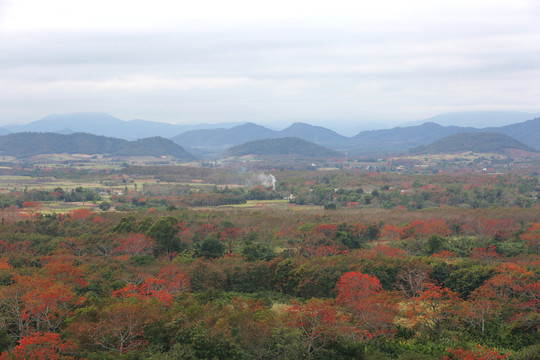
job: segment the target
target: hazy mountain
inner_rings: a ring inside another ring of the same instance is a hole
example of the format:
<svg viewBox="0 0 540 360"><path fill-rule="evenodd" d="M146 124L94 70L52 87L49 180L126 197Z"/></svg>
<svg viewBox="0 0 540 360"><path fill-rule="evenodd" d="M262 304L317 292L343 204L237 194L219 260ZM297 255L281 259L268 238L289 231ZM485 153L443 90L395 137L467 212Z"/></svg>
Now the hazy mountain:
<svg viewBox="0 0 540 360"><path fill-rule="evenodd" d="M226 156L237 156L252 155L267 156L292 155L311 158L320 158L343 157L341 153L295 137L287 137L285 138L265 139L248 142L231 148L226 152Z"/></svg>
<svg viewBox="0 0 540 360"><path fill-rule="evenodd" d="M540 150L540 117L535 119L534 119L523 122L505 126L501 127L494 127L482 129L482 131L488 131L500 133L510 136L523 143L536 149Z"/></svg>
<svg viewBox="0 0 540 360"><path fill-rule="evenodd" d="M74 113L72 114L57 114L49 115L39 120L23 125L7 125L3 127L11 133L24 132L38 132L67 133L82 132L131 140L154 136L159 136L168 138L176 134L191 130L209 128L214 128L217 126L212 124L182 125L171 124L135 119L137 120L124 121L111 115L103 113ZM238 124L219 124L219 126L227 128Z"/></svg>
<svg viewBox="0 0 540 360"><path fill-rule="evenodd" d="M363 131L352 137L346 137L324 127L297 122L280 131L274 130L252 123L246 123L241 125L227 124L211 125L207 124L191 125L176 125L140 120L123 121L108 114L96 113L76 113L78 114L51 115L37 121L24 125L10 126L0 129L0 136L6 129L12 132L27 131L52 132L63 134L70 134L74 132L87 132L93 134L125 139L134 139L152 136L172 137L174 142L184 147L189 151L204 157L214 156L233 146L256 140L273 138L296 137L340 151L346 151L352 156L360 154L394 152L405 152L414 147L429 144L444 137L458 133L488 131L508 135L536 149L540 149L540 118L500 127L493 126L481 128L473 127L446 126L432 122L419 125L397 127L390 129ZM444 114L431 118L442 123L454 121L459 121L476 125L480 122L473 119L482 119L493 124L509 118L521 118L531 115L520 112L487 112L476 112Z"/></svg>
<svg viewBox="0 0 540 360"><path fill-rule="evenodd" d="M313 143L326 146L335 146L341 142L347 140L347 137L341 135L329 129L319 126L315 126L304 123L298 122L293 124L279 133L279 137L297 137L307 141L313 142Z"/></svg>
<svg viewBox="0 0 540 360"><path fill-rule="evenodd" d="M367 131L361 132L348 141L346 146L351 154L364 153L400 151L406 151L413 147L424 145L453 134L463 132L477 132L481 130L473 128L466 128L454 126L447 127L432 123L426 123L418 126L398 127L390 129Z"/></svg>
<svg viewBox="0 0 540 360"><path fill-rule="evenodd" d="M410 148L429 144L435 141L457 133L496 132L511 136L527 145L540 149L540 118L520 123L506 126L481 129L471 127L445 126L434 123L425 123L417 126L397 127L390 129L363 131L350 138L342 136L327 128L301 123L296 123L281 131L271 130L255 124L247 124L227 129L200 130L187 132L173 138L173 141L202 156L216 155L231 146L237 145L250 141L269 138L296 137L322 145L340 151L345 151L352 155L392 152L407 152Z"/></svg>
<svg viewBox="0 0 540 360"><path fill-rule="evenodd" d="M315 126L304 123L295 123L285 129L280 131L272 130L262 126L251 123L246 124L227 129L197 130L184 133L172 138L173 141L184 146L189 150L200 155L214 155L220 153L234 145L239 145L249 141L274 138L296 137L304 140L331 147L338 147L349 138L337 134L336 132L320 126Z"/></svg>
<svg viewBox="0 0 540 360"><path fill-rule="evenodd" d="M530 113L515 111L469 111L467 112L456 112L440 114L420 121L410 122L402 125L405 126L413 126L420 125L427 122L431 122L446 126L457 126L481 128L492 127L498 127L521 122L540 116L540 113Z"/></svg>
<svg viewBox="0 0 540 360"><path fill-rule="evenodd" d="M532 152L537 152L534 148L528 146L509 136L500 133L484 132L476 133L460 133L445 137L434 142L428 145L416 147L410 150L411 153L429 154L450 153L458 153L471 151L477 153L505 153L510 149L514 149Z"/></svg>
<svg viewBox="0 0 540 360"><path fill-rule="evenodd" d="M190 161L196 159L193 155L185 151L182 147L167 139L159 137L151 137L133 141L89 134L79 133L68 135L49 133L16 133L3 136L0 136L0 154L18 157L28 157L41 154L54 154L58 153L79 154L106 154L112 156L157 156L170 155L181 161Z"/></svg>
<svg viewBox="0 0 540 360"><path fill-rule="evenodd" d="M242 125L236 126L229 129L221 128L217 129L199 130L189 131L171 138L175 143L180 144L190 151L203 155L220 153L233 146L242 144L248 141L270 138L274 138L279 136L279 132L253 123L247 123Z"/></svg>

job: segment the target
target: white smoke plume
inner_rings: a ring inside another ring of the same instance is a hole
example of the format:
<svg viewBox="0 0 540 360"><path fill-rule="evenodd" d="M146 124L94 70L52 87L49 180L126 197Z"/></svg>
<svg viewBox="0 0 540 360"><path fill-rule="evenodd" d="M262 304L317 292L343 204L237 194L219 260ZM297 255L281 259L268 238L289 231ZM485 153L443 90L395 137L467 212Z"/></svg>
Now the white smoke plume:
<svg viewBox="0 0 540 360"><path fill-rule="evenodd" d="M255 182L267 188L271 186L273 190L274 191L275 191L275 187L276 179L274 175L270 174L258 174L255 178Z"/></svg>

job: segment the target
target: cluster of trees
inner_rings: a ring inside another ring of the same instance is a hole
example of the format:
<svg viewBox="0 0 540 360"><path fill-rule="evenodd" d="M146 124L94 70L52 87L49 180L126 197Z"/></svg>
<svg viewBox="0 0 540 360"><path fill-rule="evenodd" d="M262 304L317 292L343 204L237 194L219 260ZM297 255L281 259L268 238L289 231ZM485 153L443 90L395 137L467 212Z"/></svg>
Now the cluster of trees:
<svg viewBox="0 0 540 360"><path fill-rule="evenodd" d="M68 191L58 187L52 190L43 190L35 189L19 191L13 191L7 194L0 194L0 207L4 209L13 206L20 208L22 208L24 203L29 202L93 202L100 201L101 197L99 194L99 190L86 187L79 186Z"/></svg>
<svg viewBox="0 0 540 360"><path fill-rule="evenodd" d="M24 219L7 218L0 227L0 345L1 359L175 359L243 358L248 359L363 359L393 358L398 359L533 359L540 349L538 338L540 326L540 274L537 260L540 249L540 227L537 210L505 209L472 210L460 217L452 209L435 212L383 210L375 217L360 219L340 210L327 212L274 210L142 210L128 214L93 212L83 208L67 214L40 214L38 209Z"/></svg>
<svg viewBox="0 0 540 360"><path fill-rule="evenodd" d="M343 207L362 207L418 209L443 206L456 206L472 208L480 208L494 206L509 206L534 207L540 204L540 185L537 177L528 177L478 176L473 179L463 179L445 175L437 175L426 177L424 182L416 180L407 182L397 183L388 180L386 175L377 175L373 180L355 186L337 187L343 183L339 181L333 181L328 184L323 183L307 182L303 184L289 185L292 193L296 195L296 203L301 205L306 204L324 205L333 204Z"/></svg>
<svg viewBox="0 0 540 360"><path fill-rule="evenodd" d="M229 170L181 167L150 167L130 166L120 170L91 174L110 186L91 188L79 186L69 191L59 187L53 190L35 189L0 194L0 207L5 208L12 206L22 207L23 202L32 201L48 202L65 201L70 202L79 201L98 202L102 200L99 193L108 192L114 187L119 194L105 200L113 207L119 206L120 211L154 208L158 209L242 204L250 200L288 199L297 205L315 205L324 206L328 209L339 208L375 208L412 210L448 206L464 208L485 208L494 206L534 208L540 204L540 184L537 173L525 174L512 173L496 175L486 174L443 173L432 175L405 175L352 171L297 171L278 169L271 170L277 179L274 186L253 181L259 173L234 172ZM80 179L86 173L71 171L65 173L53 172L49 175ZM135 178L143 185L137 188ZM141 182L149 176L149 183ZM197 181L191 182L194 177Z"/></svg>

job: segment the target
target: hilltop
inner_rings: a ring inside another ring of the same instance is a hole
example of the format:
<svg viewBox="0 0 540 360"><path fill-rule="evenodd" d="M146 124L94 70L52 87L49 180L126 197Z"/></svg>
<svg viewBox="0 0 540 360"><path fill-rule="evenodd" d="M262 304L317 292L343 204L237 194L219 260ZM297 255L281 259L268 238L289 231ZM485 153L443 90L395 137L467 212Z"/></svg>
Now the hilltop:
<svg viewBox="0 0 540 360"><path fill-rule="evenodd" d="M313 158L320 158L343 157L343 154L338 152L315 144L295 137L286 137L288 138L265 139L248 142L231 148L226 152L226 156L235 156L254 155L267 156L290 155Z"/></svg>
<svg viewBox="0 0 540 360"><path fill-rule="evenodd" d="M21 125L7 125L0 128L0 135L12 133L29 132L40 132L65 134L76 133L86 133L130 140L157 136L168 138L176 134L188 131L202 129L215 128L217 125L209 124L198 124L194 125L176 124L171 124L160 122L137 119L125 121L106 113L86 112L81 113L59 114L52 114L35 121ZM221 123L220 127L231 127L239 123Z"/></svg>
<svg viewBox="0 0 540 360"><path fill-rule="evenodd" d="M426 153L433 154L467 152L469 151L477 153L497 153L502 154L507 153L509 149L523 150L529 152L536 152L535 149L524 144L509 136L503 134L487 132L480 132L476 133L460 133L445 137L430 144L410 149L410 153Z"/></svg>
<svg viewBox="0 0 540 360"><path fill-rule="evenodd" d="M196 159L193 155L184 150L181 146L161 137L152 137L133 141L82 133L78 133L67 135L48 133L18 133L0 136L0 152L4 155L14 156L18 158L23 158L43 154L54 154L58 153L79 154L101 154L113 156L160 156L169 155L181 161L190 161Z"/></svg>

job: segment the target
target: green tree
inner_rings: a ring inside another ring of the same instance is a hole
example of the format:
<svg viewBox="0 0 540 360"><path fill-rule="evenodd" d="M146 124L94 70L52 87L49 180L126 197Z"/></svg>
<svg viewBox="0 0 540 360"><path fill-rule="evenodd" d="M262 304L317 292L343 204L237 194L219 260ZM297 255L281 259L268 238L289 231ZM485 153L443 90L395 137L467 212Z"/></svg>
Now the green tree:
<svg viewBox="0 0 540 360"><path fill-rule="evenodd" d="M175 226L177 222L176 218L170 217L161 217L155 224L151 226L147 233L147 235L153 239L156 243L161 251L163 251L169 254L176 251L180 251L181 244L179 238L176 237L177 233L177 230Z"/></svg>

